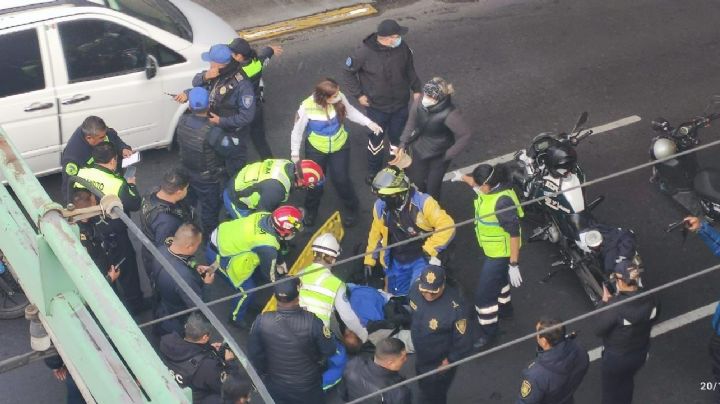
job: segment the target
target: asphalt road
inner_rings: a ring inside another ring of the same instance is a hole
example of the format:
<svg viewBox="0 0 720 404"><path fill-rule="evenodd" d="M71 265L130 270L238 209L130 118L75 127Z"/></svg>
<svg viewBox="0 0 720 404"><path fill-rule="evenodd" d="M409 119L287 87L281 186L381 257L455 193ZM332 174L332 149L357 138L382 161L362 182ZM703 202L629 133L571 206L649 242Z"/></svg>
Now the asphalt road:
<svg viewBox="0 0 720 404"><path fill-rule="evenodd" d="M641 116L643 121L594 136L579 146L579 158L590 180L647 161L650 120L660 115L675 123L700 113L711 94L720 93L720 44L717 27L720 5L715 1L625 0L538 0L528 1L462 2L408 1L381 3L381 15L343 25L317 29L280 39L287 52L273 61L266 74L267 126L273 150L286 157L289 153L289 135L296 108L322 76L338 77L347 53L384 18L396 18L411 28L405 39L414 50L416 67L423 81L439 74L455 84L455 100L475 130L473 142L452 164L462 167L522 148L539 132L570 129L580 111L590 111L590 127L633 115ZM587 196L606 195L606 200L594 211L601 222L635 229L646 268L645 283L649 289L718 262L693 235L683 244L679 235L662 232L665 225L678 219L682 213L648 184L649 169L592 186ZM700 383L711 378L707 344L711 332L707 318L655 338L650 360L636 378L636 403L711 403L711 392L701 391ZM538 318L548 314L565 319L587 312L590 308L574 275L564 270L546 284L539 283L554 261L552 245L533 243L523 246L520 265L525 283L513 292L515 319L501 323L502 342L531 333ZM449 395L452 403L513 403L519 391L521 370L534 358L535 342L526 342L462 366ZM0 402L59 402L64 390L40 363L0 376ZM663 321L718 300L716 273L661 293ZM350 124L352 149L351 165L364 219L342 241L346 252L366 238L373 198L362 181L365 174L365 137L362 129ZM481 255L469 226L458 230L458 251L453 276L460 279L470 297L481 265ZM472 216L472 193L460 184L446 183L440 204L458 221ZM0 337L0 358L29 350L25 320L3 321ZM141 189L149 190L165 168L175 162L175 153L157 150L146 154L138 173ZM595 361L576 396L576 403L600 403L599 363ZM587 349L599 346L590 320L572 326ZM321 217L327 217L338 204L336 194L329 188L321 208ZM715 148L701 153L704 165L720 165ZM51 194L56 194L60 178L53 176L41 179ZM718 129L705 130L705 139L717 139ZM303 195L295 195L292 201L301 203ZM219 284L217 294L228 292ZM218 307L221 315L228 307Z"/></svg>

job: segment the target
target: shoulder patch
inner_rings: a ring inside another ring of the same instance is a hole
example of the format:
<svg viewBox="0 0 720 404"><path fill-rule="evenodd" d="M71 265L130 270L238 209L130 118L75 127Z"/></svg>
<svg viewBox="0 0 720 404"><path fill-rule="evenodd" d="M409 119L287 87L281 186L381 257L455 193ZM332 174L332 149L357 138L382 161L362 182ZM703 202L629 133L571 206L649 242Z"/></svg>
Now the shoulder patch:
<svg viewBox="0 0 720 404"><path fill-rule="evenodd" d="M72 163L68 163L65 167L65 173L71 176L77 175L77 174L79 170L78 166L74 163L70 162Z"/></svg>
<svg viewBox="0 0 720 404"><path fill-rule="evenodd" d="M410 299L409 304L412 310L417 310L417 307L415 303L411 300Z"/></svg>
<svg viewBox="0 0 720 404"><path fill-rule="evenodd" d="M330 330L327 326L323 325L323 334L325 337L326 338L330 339L331 337L331 332Z"/></svg>
<svg viewBox="0 0 720 404"><path fill-rule="evenodd" d="M527 380L523 380L521 386L520 393L523 399L529 396L532 390L531 383Z"/></svg>
<svg viewBox="0 0 720 404"><path fill-rule="evenodd" d="M246 109L251 107L254 101L254 97L250 95L245 95L243 96L242 97L242 103L243 105Z"/></svg>
<svg viewBox="0 0 720 404"><path fill-rule="evenodd" d="M461 319L455 322L455 326L459 333L463 335L465 334L466 330L467 323L466 319Z"/></svg>
<svg viewBox="0 0 720 404"><path fill-rule="evenodd" d="M352 67L353 61L352 57L348 57L345 62L345 65L348 67Z"/></svg>

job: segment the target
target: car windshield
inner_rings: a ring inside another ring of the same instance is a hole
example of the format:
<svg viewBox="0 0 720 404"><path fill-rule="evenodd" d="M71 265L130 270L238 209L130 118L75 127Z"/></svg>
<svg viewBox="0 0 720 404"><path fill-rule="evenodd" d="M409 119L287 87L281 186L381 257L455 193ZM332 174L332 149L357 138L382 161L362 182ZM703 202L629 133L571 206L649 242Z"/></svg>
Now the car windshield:
<svg viewBox="0 0 720 404"><path fill-rule="evenodd" d="M139 19L178 36L192 42L192 29L187 19L177 7L167 0L106 0L106 5L112 9L129 15Z"/></svg>

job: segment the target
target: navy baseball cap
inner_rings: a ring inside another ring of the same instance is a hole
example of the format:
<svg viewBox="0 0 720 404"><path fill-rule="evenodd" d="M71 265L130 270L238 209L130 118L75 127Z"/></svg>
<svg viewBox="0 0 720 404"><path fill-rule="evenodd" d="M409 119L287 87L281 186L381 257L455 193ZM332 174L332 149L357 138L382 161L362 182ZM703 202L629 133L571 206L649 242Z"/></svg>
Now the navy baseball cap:
<svg viewBox="0 0 720 404"><path fill-rule="evenodd" d="M233 53L242 55L246 57L251 55L252 49L249 43L245 39L241 38L236 38L230 43L229 48Z"/></svg>
<svg viewBox="0 0 720 404"><path fill-rule="evenodd" d="M379 36L385 37L395 35L405 35L409 31L408 27L400 26L396 20L390 19L383 20L378 26L376 33Z"/></svg>
<svg viewBox="0 0 720 404"><path fill-rule="evenodd" d="M232 58L232 54L230 49L228 45L222 44L216 44L211 47L208 52L204 52L201 56L202 60L208 62L213 62L221 64L226 64L230 62Z"/></svg>
<svg viewBox="0 0 720 404"><path fill-rule="evenodd" d="M208 109L209 99L209 93L205 88L201 87L193 87L189 92L188 99L190 109L194 111L200 111Z"/></svg>
<svg viewBox="0 0 720 404"><path fill-rule="evenodd" d="M642 269L638 267L630 260L625 259L617 262L613 270L613 273L617 274L626 282L627 282L639 279Z"/></svg>
<svg viewBox="0 0 720 404"><path fill-rule="evenodd" d="M292 301L298 297L299 295L300 280L297 278L292 278L292 279L280 282L275 284L274 289L274 295L278 301L287 303Z"/></svg>
<svg viewBox="0 0 720 404"><path fill-rule="evenodd" d="M444 268L433 265L429 265L423 270L421 274L418 288L420 292L434 293L438 293L444 284L445 284L446 276Z"/></svg>

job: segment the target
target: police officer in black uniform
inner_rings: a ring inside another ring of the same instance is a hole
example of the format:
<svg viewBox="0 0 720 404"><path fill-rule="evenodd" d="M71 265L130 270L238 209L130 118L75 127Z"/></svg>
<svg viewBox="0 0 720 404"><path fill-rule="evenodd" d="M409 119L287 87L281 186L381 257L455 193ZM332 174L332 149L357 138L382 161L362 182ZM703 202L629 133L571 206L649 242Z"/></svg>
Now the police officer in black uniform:
<svg viewBox="0 0 720 404"><path fill-rule="evenodd" d="M171 371L177 383L182 387L189 387L192 391L193 403L219 402L222 386L225 375L239 375L239 365L232 351L222 344L209 342L212 328L209 322L201 313L195 312L190 315L184 325L184 338L180 333L174 332L161 337L159 348L161 358Z"/></svg>
<svg viewBox="0 0 720 404"><path fill-rule="evenodd" d="M473 341L466 306L459 290L452 282L446 282L445 270L441 267L430 265L423 270L419 279L412 284L408 296L412 314L411 335L416 355L416 372L419 374L446 366L461 359L471 352ZM418 383L425 404L443 404L447 402L447 393L454 378L457 367L453 367L443 372L423 378Z"/></svg>
<svg viewBox="0 0 720 404"><path fill-rule="evenodd" d="M596 320L596 334L603 339L602 374L602 404L631 404L633 395L635 375L643 366L647 358L650 346L650 335L652 327L658 320L659 302L654 294L625 304L599 314ZM639 286L641 269L627 259L616 264L611 277L615 284L616 296L611 296L607 288L604 288L603 303L610 304L625 300L639 293Z"/></svg>
<svg viewBox="0 0 720 404"><path fill-rule="evenodd" d="M248 357L264 381L271 395L277 404L305 403L322 404L326 402L322 386L323 363L336 352L336 344L330 331L319 318L299 306L299 280L294 278L275 285L274 293L277 300L277 311L264 313L258 316L252 326L248 342Z"/></svg>
<svg viewBox="0 0 720 404"><path fill-rule="evenodd" d="M244 79L252 82L255 91L256 103L256 109L255 116L250 127L250 137L258 153L261 161L273 157L272 152L266 138L264 120L263 107L264 101L262 72L265 65L274 55L278 56L282 54L282 47L274 45L264 47L257 51L251 47L249 43L243 38L236 38L229 45L234 60L238 65L238 71L243 75Z"/></svg>
<svg viewBox="0 0 720 404"><path fill-rule="evenodd" d="M61 195L67 201L71 201L72 189L68 187L68 177L77 175L80 168L87 166L92 164L92 148L96 145L103 142L109 142L113 144L118 152L118 161L121 161L123 157L129 157L132 153L132 148L122 141L115 130L108 127L102 119L96 116L89 116L84 120L82 124L71 136L61 156L62 176L62 190Z"/></svg>
<svg viewBox="0 0 720 404"><path fill-rule="evenodd" d="M523 372L520 392L516 404L573 404L573 395L581 383L589 367L589 354L575 341L574 337L567 337L564 325L551 329L562 323L559 319L541 319L536 325L538 350L536 360L529 365Z"/></svg>

